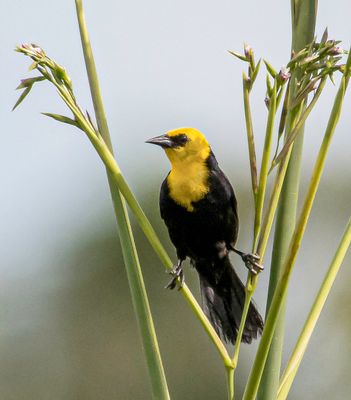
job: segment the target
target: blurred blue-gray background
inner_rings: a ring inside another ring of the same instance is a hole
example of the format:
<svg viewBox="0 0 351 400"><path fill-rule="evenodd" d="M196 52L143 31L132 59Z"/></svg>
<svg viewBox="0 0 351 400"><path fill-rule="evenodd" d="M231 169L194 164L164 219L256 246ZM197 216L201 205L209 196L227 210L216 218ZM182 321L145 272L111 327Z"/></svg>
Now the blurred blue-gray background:
<svg viewBox="0 0 351 400"><path fill-rule="evenodd" d="M1 90L0 201L0 396L2 400L71 400L150 399L150 393L144 359L133 313L104 168L88 141L81 132L42 116L40 112L67 113L52 87L45 83L39 83L18 111L10 111L20 93L13 91L20 79L28 76L28 60L13 50L16 44L31 42L41 45L48 54L69 70L80 105L92 111L73 2L3 0L0 27ZM236 188L241 224L239 244L242 249L250 249L253 216L241 89L242 64L227 53L228 49L241 51L244 40L253 47L257 57L266 57L277 69L288 61L290 49L290 1L161 1L99 2L85 1L86 14L114 145L122 170L173 257L174 253L158 213L158 194L160 183L170 167L160 150L144 144L145 139L179 126L195 126L206 134L221 165ZM136 226L137 242L172 398L185 400L226 398L224 371L217 354L181 296L162 289L169 278ZM288 301L284 361L289 354L351 212L350 119L350 95L348 95L331 149L304 243L294 271ZM322 314L290 395L290 399L345 399L350 397L351 322L350 256L348 256ZM302 174L302 197L305 190L336 89L330 83L307 126ZM320 1L316 33L320 36L327 25L332 38L343 39L345 48L351 43L350 4L347 0ZM264 105L264 76L261 72L260 81L253 93L254 121L258 149L262 148L266 111ZM242 389L251 365L256 345L243 347L238 374L238 393ZM255 299L264 314L269 267L262 276ZM188 268L185 278L198 296L198 284L196 274ZM238 270L244 272L239 259L234 259Z"/></svg>

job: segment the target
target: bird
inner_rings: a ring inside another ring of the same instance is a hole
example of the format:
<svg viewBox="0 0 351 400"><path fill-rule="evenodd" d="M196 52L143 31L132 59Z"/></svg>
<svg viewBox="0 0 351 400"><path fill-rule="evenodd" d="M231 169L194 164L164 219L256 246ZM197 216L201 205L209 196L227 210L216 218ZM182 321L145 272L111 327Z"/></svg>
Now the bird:
<svg viewBox="0 0 351 400"><path fill-rule="evenodd" d="M238 253L251 272L256 274L264 268L258 263L260 256L243 252L235 248L238 235L239 223L236 198L231 184L219 166L215 156L205 136L196 128L187 127L170 130L165 134L151 138L145 142L163 147L171 165L171 169L161 185L159 202L161 217L167 226L170 238L176 250L178 261L171 272L173 278L166 287L173 290L180 282L180 289L184 283L183 263L186 258L190 258L190 263L196 270L199 276L203 311L222 341L235 344L241 319L245 297L245 289L229 258L230 250ZM263 320L252 300L249 307L241 341L249 344L263 332Z"/></svg>

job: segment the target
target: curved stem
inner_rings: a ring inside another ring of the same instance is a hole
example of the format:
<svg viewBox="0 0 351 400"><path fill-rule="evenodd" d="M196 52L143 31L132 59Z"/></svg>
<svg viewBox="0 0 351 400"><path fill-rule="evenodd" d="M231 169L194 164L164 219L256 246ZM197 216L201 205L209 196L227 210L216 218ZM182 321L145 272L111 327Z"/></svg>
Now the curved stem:
<svg viewBox="0 0 351 400"><path fill-rule="evenodd" d="M133 302L147 363L152 389L154 399L170 400L166 378L163 366L152 316L144 283L137 251L135 244L125 201L118 188L113 180L111 173L107 171L111 194L118 225L123 255ZM82 44L93 103L99 130L110 151L112 152L112 148L107 121L104 110L96 69L83 12L82 0L76 0L76 7L81 37Z"/></svg>

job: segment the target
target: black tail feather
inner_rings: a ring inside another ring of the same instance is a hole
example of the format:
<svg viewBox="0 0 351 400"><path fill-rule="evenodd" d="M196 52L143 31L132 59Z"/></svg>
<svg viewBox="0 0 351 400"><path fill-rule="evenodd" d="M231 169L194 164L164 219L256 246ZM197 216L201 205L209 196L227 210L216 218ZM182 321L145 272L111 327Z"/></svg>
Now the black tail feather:
<svg viewBox="0 0 351 400"><path fill-rule="evenodd" d="M245 291L244 286L231 264L228 255L211 265L204 262L196 262L195 266L200 276L200 285L204 312L211 322L218 335L226 342L235 343L239 327L245 299ZM262 333L263 327L263 321L253 302L251 302L241 342L250 343Z"/></svg>

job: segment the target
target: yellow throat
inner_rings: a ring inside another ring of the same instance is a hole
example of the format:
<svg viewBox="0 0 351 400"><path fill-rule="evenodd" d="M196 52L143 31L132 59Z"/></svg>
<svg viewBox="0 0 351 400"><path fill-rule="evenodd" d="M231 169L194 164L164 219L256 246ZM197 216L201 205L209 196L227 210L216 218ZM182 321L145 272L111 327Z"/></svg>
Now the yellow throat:
<svg viewBox="0 0 351 400"><path fill-rule="evenodd" d="M178 204L184 207L190 212L194 211L193 203L199 201L208 193L209 189L208 183L209 171L206 162L210 154L210 147L206 139L202 133L193 128L180 128L168 132L167 135L171 137L183 134L187 135L188 141L184 146L176 148L169 148L165 149L166 154L170 161L172 168L170 173L167 178L167 181L170 192L170 197Z"/></svg>

